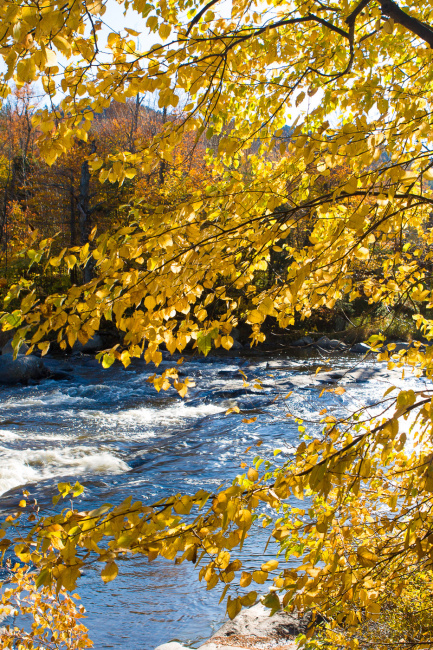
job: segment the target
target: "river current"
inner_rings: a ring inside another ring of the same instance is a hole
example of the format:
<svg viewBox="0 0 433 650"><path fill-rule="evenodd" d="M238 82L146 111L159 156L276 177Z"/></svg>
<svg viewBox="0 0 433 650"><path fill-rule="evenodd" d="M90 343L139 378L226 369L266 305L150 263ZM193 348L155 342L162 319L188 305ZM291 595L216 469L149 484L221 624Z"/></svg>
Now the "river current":
<svg viewBox="0 0 433 650"><path fill-rule="evenodd" d="M338 415L361 406L374 405L389 385L403 383L391 375L360 381L342 380L347 392L341 395L328 392L318 398L325 385L315 375L318 366L328 369L370 368L372 363L353 356L340 356L329 361L322 355L304 356L266 355L227 357L186 357L181 369L183 374L194 379L197 384L182 401L173 390L158 394L146 379L155 371L137 360L126 369L116 365L105 371L92 357L82 355L65 360L48 359L46 363L54 369L68 369L72 378L64 381L47 380L32 386L0 387L0 509L3 514L17 505L23 486L37 499L43 512L51 512L51 500L59 481L79 481L86 487L79 508L93 508L104 503L118 503L131 493L135 499L152 501L165 495L196 492L200 487L213 490L243 472L240 463L251 458L244 450L261 439L260 455L270 455L278 447L284 457L291 454L299 439L297 425L285 416L288 411L312 421L324 407ZM84 621L97 650L153 650L158 644L174 640L197 646L211 635L224 621L224 605L218 603L220 594L217 590L209 592L198 582L196 569L188 562L178 565L160 560L150 563L140 557L120 561L118 579L106 585L102 583L96 568L87 570L77 587L88 615ZM248 540L243 551L244 568L255 567L275 552L270 544L264 556L267 534L263 531ZM158 372L175 364L166 356ZM227 415L225 411L237 405L242 412ZM418 386L423 380L405 380L405 385ZM245 374L250 385L246 388L240 370ZM253 418L257 420L248 424L241 420Z"/></svg>

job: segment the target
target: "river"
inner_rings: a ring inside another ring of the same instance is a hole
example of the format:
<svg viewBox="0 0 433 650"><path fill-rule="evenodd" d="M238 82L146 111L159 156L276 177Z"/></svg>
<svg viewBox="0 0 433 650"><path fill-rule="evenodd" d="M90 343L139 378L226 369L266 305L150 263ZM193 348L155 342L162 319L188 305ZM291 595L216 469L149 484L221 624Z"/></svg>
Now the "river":
<svg viewBox="0 0 433 650"><path fill-rule="evenodd" d="M186 357L180 369L197 383L184 401L173 391L158 394L146 380L152 371L137 359L126 369L117 364L106 371L91 357L82 355L65 360L48 359L47 363L54 369L68 366L71 374L70 381L45 380L34 386L0 387L0 508L3 514L17 504L23 484L38 500L43 512L51 512L51 498L58 480L80 481L86 488L79 509L92 508L105 502L118 503L130 494L145 501L176 493L194 493L201 487L212 490L241 472L240 462L252 457L244 454L246 448L261 440L260 455L271 454L276 447L286 456L291 453L298 440L297 425L285 415L289 411L307 419L314 419L325 406L336 414L364 405L373 405L390 384L399 383L391 376L359 383L347 380L343 396L328 392L318 398L324 385L315 378L318 365L326 369L370 368L372 363L348 355L328 360L319 354L289 356L262 353L258 356L220 357ZM104 585L95 569L86 570L78 589L87 612L85 621L97 650L152 650L160 643L176 640L196 646L214 632L224 619L224 605L218 604L220 592L207 590L197 579L197 572L189 562L179 565L160 560L151 563L136 557L121 561L118 579ZM267 535L260 533L244 547L243 558L246 569L261 564ZM165 357L158 371L172 366L174 362ZM237 405L243 412L226 415L226 410ZM246 374L250 386L245 389L239 368ZM253 417L258 419L250 424L241 421ZM413 385L423 381L412 379L405 382ZM254 387L258 379L262 382L262 390ZM274 550L270 544L266 554L272 556Z"/></svg>

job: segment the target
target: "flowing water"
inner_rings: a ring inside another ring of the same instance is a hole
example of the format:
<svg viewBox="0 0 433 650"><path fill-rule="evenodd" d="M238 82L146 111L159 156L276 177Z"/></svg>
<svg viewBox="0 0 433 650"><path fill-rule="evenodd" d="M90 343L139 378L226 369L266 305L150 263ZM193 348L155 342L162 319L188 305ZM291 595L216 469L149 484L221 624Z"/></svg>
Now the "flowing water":
<svg viewBox="0 0 433 650"><path fill-rule="evenodd" d="M362 383L346 382L346 394L326 393L319 399L323 386L314 377L318 364L330 368L319 356L295 357L263 355L258 357L219 358L188 357L181 367L184 374L195 379L196 385L182 401L173 390L160 395L146 380L152 372L138 360L125 369L119 365L104 371L92 357L81 356L65 361L47 360L53 369L69 366L71 379L67 381L46 380L37 385L0 387L0 508L3 513L16 505L24 485L39 502L43 512L51 512L51 500L59 480L80 481L86 488L79 509L92 508L105 502L118 503L131 493L135 499L150 501L175 493L194 493L201 487L214 490L225 480L230 480L243 471L240 467L247 447L262 439L261 455L271 454L276 447L287 457L298 440L297 425L285 415L289 411L311 421L324 406L338 414L363 405L373 405L388 386L397 383L395 377L372 378ZM87 570L78 587L87 615L86 624L97 649L151 650L161 643L176 640L196 646L214 632L224 619L224 605L218 603L220 593L216 590L209 592L198 582L196 569L188 562L178 565L160 560L150 563L140 557L120 561L119 577L108 585L103 584L96 568ZM255 567L263 562L267 536L264 530L248 540L243 551L244 568ZM332 368L364 367L372 364L354 357L332 358ZM237 405L242 413L226 415L226 410ZM157 371L173 366L173 361L165 359ZM248 376L249 387L245 389L240 369ZM273 556L274 549L270 544L265 555ZM255 386L257 378L262 382L262 390ZM252 424L241 421L257 416ZM413 385L420 381L412 379L407 382Z"/></svg>

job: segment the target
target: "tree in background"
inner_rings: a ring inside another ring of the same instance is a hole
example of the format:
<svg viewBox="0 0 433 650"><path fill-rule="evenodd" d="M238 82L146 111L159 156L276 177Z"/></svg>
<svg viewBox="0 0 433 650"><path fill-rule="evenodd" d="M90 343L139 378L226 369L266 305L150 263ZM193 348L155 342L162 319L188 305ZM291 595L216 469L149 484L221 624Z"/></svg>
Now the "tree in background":
<svg viewBox="0 0 433 650"><path fill-rule="evenodd" d="M101 355L105 366L141 355L158 366L162 342L172 354L192 341L206 354L212 345L230 348L239 312L251 326L252 345L264 341L263 322L272 316L282 329L322 308L333 309L340 299L413 309L414 320L428 341L433 337L431 317L431 187L432 2L399 5L392 0L365 0L328 5L318 1L270 2L266 8L251 1L233 2L230 16L217 0L203 6L191 0L174 3L133 1L126 5L142 15L148 29L164 42L139 51L132 28L108 34L106 55L100 42L104 3L52 4L49 11L32 2L22 6L0 3L3 24L2 55L8 67L2 92L6 97L12 77L19 86L40 79L53 105L35 113L39 153L51 166L79 140L87 143L98 116L114 101L133 109L133 98L155 92L165 120L152 137L130 140L117 150L89 152L88 169L103 183L120 187L138 175L156 187L153 195L132 198L121 227L100 233L91 243L51 258L47 240L28 255L55 266L62 257L70 269L92 266L92 277L40 302L27 277L11 286L5 303L13 306L3 317L5 327L17 327L15 345L24 337L46 353L49 332L56 332L61 346L93 335L104 317L125 333L124 344ZM397 603L420 585L430 595L433 548L432 390L390 390L382 397L383 413L372 420L361 412L342 422L323 412L322 435L303 439L293 457L262 467L260 459L230 486L216 494L177 495L154 504L125 503L86 514L67 508L61 515L37 520L28 540L14 550L23 561L29 561L29 540L37 539L38 586L72 589L93 552L106 562L101 575L107 581L117 576L116 556L132 552L200 563L200 576L210 588L222 586L230 617L258 597L250 583L262 584L272 575L275 583L264 601L273 611L281 605L320 613L330 647L358 646L352 630L361 622L374 620L392 597ZM235 553L259 516L270 529L286 558L300 558L297 567L279 574L277 559L247 573ZM212 144L204 155L203 184L196 188L176 175L177 157L186 141L194 152L204 137ZM378 358L431 379L433 347L428 344L394 354L390 346ZM182 395L188 388L173 369L153 378L158 390L173 384ZM431 612L414 639L399 640L405 647L431 645ZM285 267L260 286L257 274L268 270L273 252L284 253ZM163 195L169 174L188 190ZM299 108L305 107L286 139L284 130ZM57 56L66 57L68 64L61 76ZM307 499L308 507L296 508L292 499ZM335 171L345 165L351 174L339 178ZM80 489L61 485L63 497ZM58 82L64 94L55 108ZM337 184L322 183L323 177L337 177ZM259 510L264 503L270 506L272 517ZM306 237L295 239L300 226Z"/></svg>

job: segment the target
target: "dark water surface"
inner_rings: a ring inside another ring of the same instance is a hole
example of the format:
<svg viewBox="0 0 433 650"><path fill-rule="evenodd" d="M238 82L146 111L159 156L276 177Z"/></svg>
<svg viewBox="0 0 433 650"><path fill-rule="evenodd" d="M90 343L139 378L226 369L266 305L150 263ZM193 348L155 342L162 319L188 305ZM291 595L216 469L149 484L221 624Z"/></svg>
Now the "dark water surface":
<svg viewBox="0 0 433 650"><path fill-rule="evenodd" d="M215 490L225 479L230 480L243 471L240 466L246 448L259 440L264 441L259 453L265 455L277 447L287 457L299 439L296 425L284 416L289 411L310 420L325 406L339 414L345 410L375 403L389 385L398 383L393 378L346 384L347 392L340 396L327 392L319 399L321 388L314 379L317 365L329 368L323 357L293 358L284 355L246 358L186 358L181 372L195 379L197 385L182 401L173 390L159 395L146 380L151 373L140 361L125 369L117 365L105 371L92 357L82 356L65 361L47 360L52 367L70 366L72 379L68 381L46 381L34 386L0 387L0 509L4 512L15 504L23 484L38 499L43 511L50 512L51 497L59 480L80 481L87 487L79 508L92 508L104 502L117 503L129 495L144 501L176 493L194 493L201 487ZM119 577L107 585L102 583L97 568L88 570L77 587L89 617L85 621L97 650L151 650L161 643L176 640L196 646L214 632L224 619L224 605L218 605L220 594L217 590L208 592L197 579L197 572L189 562L179 565L160 560L150 563L142 557L119 561ZM255 567L263 561L267 534L261 530L253 539L248 539L243 551L244 568ZM354 357L332 359L332 369L371 365ZM245 390L239 367L247 374L250 386ZM226 410L237 405L243 413L226 415ZM254 424L244 424L242 418L258 416ZM157 372L173 365L173 361L164 360ZM254 389L254 379L262 380L263 390ZM266 554L271 556L274 550L271 543ZM410 379L411 386L421 380Z"/></svg>

